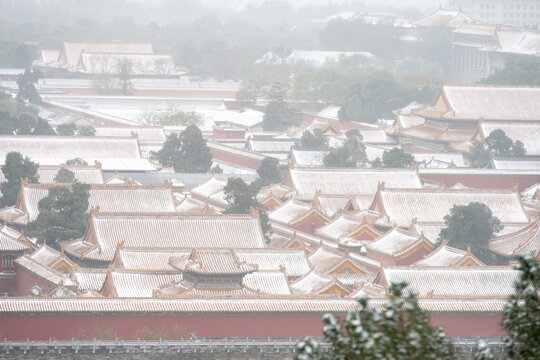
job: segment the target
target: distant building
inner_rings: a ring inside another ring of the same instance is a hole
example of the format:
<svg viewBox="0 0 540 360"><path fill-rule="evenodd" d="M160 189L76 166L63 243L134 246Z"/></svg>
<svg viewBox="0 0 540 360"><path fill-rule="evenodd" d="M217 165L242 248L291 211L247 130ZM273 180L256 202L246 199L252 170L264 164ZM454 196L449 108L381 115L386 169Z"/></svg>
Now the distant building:
<svg viewBox="0 0 540 360"><path fill-rule="evenodd" d="M33 63L49 75L66 76L70 73L75 73L83 75L101 75L105 74L114 75L119 73L122 62L126 61L129 65L128 71L130 75L157 77L176 77L184 74L188 71L183 68L176 68L171 54L155 54L152 43L148 42L102 41L64 41L61 49L41 49L40 58Z"/></svg>
<svg viewBox="0 0 540 360"><path fill-rule="evenodd" d="M536 0L449 0L449 7L453 9L460 9L465 13L476 20L486 23L495 24L501 24L519 26L536 26L540 25L540 3Z"/></svg>

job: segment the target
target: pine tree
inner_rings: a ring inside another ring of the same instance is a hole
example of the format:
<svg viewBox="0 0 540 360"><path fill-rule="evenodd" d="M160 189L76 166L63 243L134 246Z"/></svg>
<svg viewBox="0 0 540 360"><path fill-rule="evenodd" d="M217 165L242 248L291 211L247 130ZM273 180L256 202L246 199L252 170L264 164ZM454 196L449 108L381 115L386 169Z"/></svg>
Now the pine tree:
<svg viewBox="0 0 540 360"><path fill-rule="evenodd" d="M9 206L14 205L17 199L21 183L21 179L28 179L28 182L33 183L37 183L39 179L37 172L39 164L35 163L28 157L23 157L19 152L11 152L6 155L5 163L2 167L2 171L6 180L1 186L2 195L1 204L5 206Z"/></svg>

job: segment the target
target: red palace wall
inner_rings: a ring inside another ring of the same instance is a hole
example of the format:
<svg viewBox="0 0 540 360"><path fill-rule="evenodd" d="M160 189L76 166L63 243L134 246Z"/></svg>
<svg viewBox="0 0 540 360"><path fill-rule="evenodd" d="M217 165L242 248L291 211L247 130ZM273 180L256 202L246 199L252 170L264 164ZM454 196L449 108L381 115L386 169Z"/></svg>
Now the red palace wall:
<svg viewBox="0 0 540 360"><path fill-rule="evenodd" d="M239 156L214 150L215 149L210 149L211 153L215 159L219 160L233 164L249 168L254 170L258 169L261 163L260 161L246 158Z"/></svg>
<svg viewBox="0 0 540 360"><path fill-rule="evenodd" d="M17 265L16 268L16 292L17 296L25 296L30 293L30 289L35 285L39 286L43 291L43 293L48 293L55 289L56 285L39 277L38 277Z"/></svg>
<svg viewBox="0 0 540 360"><path fill-rule="evenodd" d="M246 130L240 130L242 129L231 131L233 130L216 128L214 126L213 131L213 138L216 139L245 139Z"/></svg>
<svg viewBox="0 0 540 360"><path fill-rule="evenodd" d="M16 287L15 276L14 272L13 274L6 274L0 273L0 294L14 294Z"/></svg>
<svg viewBox="0 0 540 360"><path fill-rule="evenodd" d="M113 334L124 339L135 339L150 331L165 333L171 338L194 332L200 337L280 337L322 336L322 327L321 314L246 314L242 315L208 314L190 315L186 314L162 315L64 315L0 315L0 335L11 340L40 339L67 339L80 337L84 334L86 338L97 337L101 333ZM432 326L442 326L447 336L503 336L505 332L501 325L503 315L451 314L431 314Z"/></svg>
<svg viewBox="0 0 540 360"><path fill-rule="evenodd" d="M441 182L450 187L458 183L462 184L469 187L483 189L504 189L508 190L512 188L513 184L517 184L520 192L522 191L539 182L540 182L540 176L514 176L492 175L433 175L421 174L421 179Z"/></svg>

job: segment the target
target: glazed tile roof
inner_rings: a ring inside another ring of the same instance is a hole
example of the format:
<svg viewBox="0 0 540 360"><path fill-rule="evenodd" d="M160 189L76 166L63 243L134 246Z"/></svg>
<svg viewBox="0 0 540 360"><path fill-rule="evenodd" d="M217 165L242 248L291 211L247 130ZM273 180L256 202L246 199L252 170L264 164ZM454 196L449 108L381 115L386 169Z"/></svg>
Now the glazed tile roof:
<svg viewBox="0 0 540 360"><path fill-rule="evenodd" d="M227 183L227 179L221 178L216 176L212 176L212 177L202 184L198 186L191 189L191 193L194 198L200 199L204 201L208 201L220 207L225 208L228 206L228 202L225 200L223 191Z"/></svg>
<svg viewBox="0 0 540 360"><path fill-rule="evenodd" d="M53 284L57 285L72 286L76 287L78 285L70 279L69 279L68 275L55 270L50 267L39 262L33 259L27 255L24 255L14 260L15 263L19 266L41 278Z"/></svg>
<svg viewBox="0 0 540 360"><path fill-rule="evenodd" d="M70 277L74 281L78 284L78 288L83 291L88 290L99 292L102 288L107 276L107 269L89 268L78 268L73 270Z"/></svg>
<svg viewBox="0 0 540 360"><path fill-rule="evenodd" d="M20 314L87 313L309 313L322 314L330 312L335 313L341 313L358 308L358 301L351 299L338 299L305 297L287 298L277 297L271 298L220 298L214 297L206 299L196 298L172 299L122 299L100 298L63 298L59 299L43 298L6 298L0 299L0 313L7 314L15 313ZM452 312L462 313L466 312L479 313L502 313L507 299L419 299L419 306L429 312ZM370 302L370 306L380 307L387 302L383 300L374 300Z"/></svg>
<svg viewBox="0 0 540 360"><path fill-rule="evenodd" d="M149 42L136 42L114 41L64 41L60 56L60 60L65 61L69 67L74 67L78 65L80 58L83 53L121 54L154 54L153 44Z"/></svg>
<svg viewBox="0 0 540 360"><path fill-rule="evenodd" d="M444 26L453 28L457 28L465 24L472 23L475 21L460 10L448 9L438 9L435 13L426 17L420 19L414 22L413 25L423 27L437 27Z"/></svg>
<svg viewBox="0 0 540 360"><path fill-rule="evenodd" d="M366 245L367 252L373 251L390 256L398 256L406 251L411 249L423 241L427 241L427 246L433 247L430 241L421 236L395 227L370 244Z"/></svg>
<svg viewBox="0 0 540 360"><path fill-rule="evenodd" d="M140 126L138 127L95 127L96 132L96 136L111 137L124 137L131 138L135 134L140 143L164 143L167 139L164 129L162 127Z"/></svg>
<svg viewBox="0 0 540 360"><path fill-rule="evenodd" d="M90 187L89 207L94 208L99 206L100 211L109 212L124 212L135 213L158 212L175 212L175 205L173 195L171 190L168 186L154 187L138 186L116 185L96 185ZM62 185L66 187L66 184L33 184L23 183L22 203L18 206L28 212L28 221L32 221L36 219L39 214L39 201L48 196L50 187Z"/></svg>
<svg viewBox="0 0 540 360"><path fill-rule="evenodd" d="M484 138L489 136L494 130L500 129L510 138L514 141L520 140L524 145L527 156L540 156L540 143L538 140L540 137L540 121L536 122L489 122L485 121L479 124L480 129ZM540 107L540 100L538 100L539 105Z"/></svg>
<svg viewBox="0 0 540 360"><path fill-rule="evenodd" d="M102 261L112 261L118 244L123 243L125 247L140 247L145 248L150 245L161 248L264 248L266 243L261 228L259 218L246 215L184 216L172 213L126 214L105 214L101 213L90 217L91 231L83 241L76 241L63 244L64 249L75 256Z"/></svg>
<svg viewBox="0 0 540 360"><path fill-rule="evenodd" d="M137 139L133 138L91 137L69 136L22 136L0 135L0 163L4 163L6 155L14 149L18 150L22 155L30 157L33 161L42 165L60 165L73 158L81 158L90 164L99 161L104 170L117 170L150 171L156 169L147 159L142 159Z"/></svg>
<svg viewBox="0 0 540 360"><path fill-rule="evenodd" d="M484 266L484 264L478 259L469 251L462 250L455 248L449 246L443 243L441 246L421 260L415 263L414 266L435 267L443 267L458 266L468 260L469 260L475 263L479 266Z"/></svg>
<svg viewBox="0 0 540 360"><path fill-rule="evenodd" d="M490 250L504 256L515 256L531 252L536 256L540 251L540 220L537 219L528 226L522 229L512 233L500 236L497 236L490 240L489 246Z"/></svg>
<svg viewBox="0 0 540 360"><path fill-rule="evenodd" d="M383 268L379 274L376 283L386 286L391 283L407 282L411 290L421 298L429 297L438 298L496 298L505 299L514 293L514 284L519 277L519 272L509 267L434 267L402 267L397 266Z"/></svg>
<svg viewBox="0 0 540 360"><path fill-rule="evenodd" d="M28 250L31 248L29 244L25 242L22 238L22 234L15 230L8 227L8 226L4 225L0 230L0 251L9 252L19 252Z"/></svg>
<svg viewBox="0 0 540 360"><path fill-rule="evenodd" d="M356 218L352 216L345 214L340 215L322 227L316 230L314 234L330 240L337 241L342 237L346 236L360 229L364 225L363 221Z"/></svg>
<svg viewBox="0 0 540 360"><path fill-rule="evenodd" d="M200 274L238 275L251 273L257 270L257 265L253 264L248 264L239 260L231 249L193 249L188 259L182 259L178 262L171 260L171 264L180 270L193 273ZM180 263L180 267L176 265Z"/></svg>
<svg viewBox="0 0 540 360"><path fill-rule="evenodd" d="M303 217L315 210L312 205L293 199L291 199L280 207L269 213L269 220L285 225L290 224Z"/></svg>
<svg viewBox="0 0 540 360"><path fill-rule="evenodd" d="M121 268L136 270L170 271L176 270L170 263L171 258L179 258L183 257L188 258L191 252L191 249L181 248L158 248L148 247L146 248L120 248L116 254L115 261L115 265Z"/></svg>
<svg viewBox="0 0 540 360"><path fill-rule="evenodd" d="M416 171L407 169L368 169L334 168L295 167L289 169L288 173L283 181L283 185L291 187L296 191L296 198L300 200L313 200L318 191L322 195L331 195L335 196L348 195L373 195L376 193L378 184L384 182L387 187L396 188L405 188L420 189L422 186L420 180Z"/></svg>
<svg viewBox="0 0 540 360"><path fill-rule="evenodd" d="M247 288L264 294L283 295L290 295L291 291L287 277L283 271L258 271L246 275L243 279L243 285Z"/></svg>
<svg viewBox="0 0 540 360"><path fill-rule="evenodd" d="M420 190L410 189L384 189L379 192L380 206L391 223L395 223L399 227L408 227L415 218L419 222L443 223L445 217L454 205L467 205L472 202L479 202L488 206L496 217L500 219L502 223L526 223L528 219L525 213L518 193L510 191L498 190L472 190L450 189L424 189Z"/></svg>
<svg viewBox="0 0 540 360"><path fill-rule="evenodd" d="M47 166L43 165L38 167L37 173L39 177L39 183L55 183L54 179L58 172L61 168L65 168L73 172L76 180L82 183L93 184L104 184L103 172L99 166L79 166L73 165L51 166ZM0 171L0 182L4 182L5 180L3 172Z"/></svg>
<svg viewBox="0 0 540 360"><path fill-rule="evenodd" d="M127 298L137 298L152 297L154 290L156 290L163 286L182 281L182 275L177 272L150 272L118 269L111 272L107 275L106 283L114 289L115 296Z"/></svg>
<svg viewBox="0 0 540 360"><path fill-rule="evenodd" d="M234 252L240 261L257 265L259 271L276 271L283 267L287 276L290 277L299 277L306 273L310 270L310 264L303 249L275 249L268 248L264 249L233 249Z"/></svg>

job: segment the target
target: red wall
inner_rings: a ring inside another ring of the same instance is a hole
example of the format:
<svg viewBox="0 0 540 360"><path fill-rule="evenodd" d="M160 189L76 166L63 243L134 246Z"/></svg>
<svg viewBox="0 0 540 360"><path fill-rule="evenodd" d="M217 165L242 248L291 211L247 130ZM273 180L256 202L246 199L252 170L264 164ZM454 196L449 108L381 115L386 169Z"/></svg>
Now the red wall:
<svg viewBox="0 0 540 360"><path fill-rule="evenodd" d="M16 264L16 292L17 296L25 296L29 294L31 289L34 285L38 285L43 291L43 293L48 293L55 289L56 285L39 277L28 271Z"/></svg>
<svg viewBox="0 0 540 360"><path fill-rule="evenodd" d="M1 274L0 277L0 294L14 294L16 288L15 275L16 274Z"/></svg>
<svg viewBox="0 0 540 360"><path fill-rule="evenodd" d="M245 137L246 131L242 129L234 130L234 131L216 128L214 126L213 131L213 138L216 139L244 139Z"/></svg>
<svg viewBox="0 0 540 360"><path fill-rule="evenodd" d="M522 191L535 184L540 182L540 176L524 176L526 175L518 176L490 175L446 175L448 174L440 175L433 175L421 174L421 179L442 182L447 186L450 187L458 183L461 183L466 186L474 188L485 189L504 189L508 190L512 188L513 184L517 184L520 191Z"/></svg>
<svg viewBox="0 0 540 360"><path fill-rule="evenodd" d="M196 332L197 336L216 337L289 337L301 337L307 335L322 336L322 323L320 314L288 314L234 315L216 314L198 315L176 314L172 315L0 315L0 335L11 340L40 339L54 338L59 339L68 339L79 336L83 333L88 337L107 331L125 339L134 339L141 336L144 328L153 331L167 332L172 336L180 331L184 334ZM457 314L431 314L432 326L442 326L447 336L503 336L505 332L501 325L503 315Z"/></svg>
<svg viewBox="0 0 540 360"><path fill-rule="evenodd" d="M395 261L396 265L409 265L413 264L422 259L426 256L432 252L430 251L425 248L420 248L413 253L406 257L399 260Z"/></svg>
<svg viewBox="0 0 540 360"><path fill-rule="evenodd" d="M222 161L256 170L258 169L261 163L260 161L246 158L245 157L237 156L232 154L226 153L212 149L210 151L214 158L218 160L222 160Z"/></svg>
<svg viewBox="0 0 540 360"><path fill-rule="evenodd" d="M313 216L313 217L302 223L298 225L291 225L290 227L296 230L306 233L310 234L314 234L315 230L325 225L326 223L317 217Z"/></svg>

